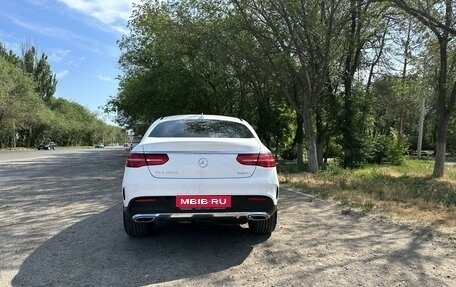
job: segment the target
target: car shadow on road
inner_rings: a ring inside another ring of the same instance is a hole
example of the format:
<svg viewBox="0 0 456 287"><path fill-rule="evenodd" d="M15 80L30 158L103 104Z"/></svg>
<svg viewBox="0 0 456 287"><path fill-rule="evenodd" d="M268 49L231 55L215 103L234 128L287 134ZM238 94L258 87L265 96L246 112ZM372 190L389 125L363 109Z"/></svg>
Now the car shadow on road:
<svg viewBox="0 0 456 287"><path fill-rule="evenodd" d="M239 265L249 256L254 246L268 239L267 235L254 235L240 225L182 224L159 224L151 237L131 238L124 233L122 223L122 205L116 205L103 212L92 216L65 229L38 247L22 264L19 272L12 281L12 286L138 286L201 276Z"/></svg>

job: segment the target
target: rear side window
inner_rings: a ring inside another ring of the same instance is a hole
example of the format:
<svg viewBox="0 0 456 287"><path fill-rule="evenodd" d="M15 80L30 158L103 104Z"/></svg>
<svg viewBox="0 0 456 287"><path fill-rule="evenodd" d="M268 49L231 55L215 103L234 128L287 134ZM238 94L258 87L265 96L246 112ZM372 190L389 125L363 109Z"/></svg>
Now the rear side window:
<svg viewBox="0 0 456 287"><path fill-rule="evenodd" d="M250 130L244 125L240 123L220 120L209 120L203 119L201 120L179 120L162 122L155 127L150 134L149 137L194 137L217 138L252 138L254 137Z"/></svg>
<svg viewBox="0 0 456 287"><path fill-rule="evenodd" d="M130 142L135 143L139 143L141 141L142 137L133 137L132 141Z"/></svg>

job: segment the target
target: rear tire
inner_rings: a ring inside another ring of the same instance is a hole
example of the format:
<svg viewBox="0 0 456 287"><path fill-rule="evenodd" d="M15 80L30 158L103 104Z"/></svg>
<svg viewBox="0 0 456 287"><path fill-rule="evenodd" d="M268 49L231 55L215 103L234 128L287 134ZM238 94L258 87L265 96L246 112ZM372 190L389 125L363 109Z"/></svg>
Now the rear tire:
<svg viewBox="0 0 456 287"><path fill-rule="evenodd" d="M277 223L277 210L268 220L258 221L249 221L248 224L250 231L257 234L269 234L274 231Z"/></svg>
<svg viewBox="0 0 456 287"><path fill-rule="evenodd" d="M132 220L132 218L128 213L124 211L123 214L124 229L127 234L132 237L143 237L151 234L151 231L154 225L154 223L138 223Z"/></svg>

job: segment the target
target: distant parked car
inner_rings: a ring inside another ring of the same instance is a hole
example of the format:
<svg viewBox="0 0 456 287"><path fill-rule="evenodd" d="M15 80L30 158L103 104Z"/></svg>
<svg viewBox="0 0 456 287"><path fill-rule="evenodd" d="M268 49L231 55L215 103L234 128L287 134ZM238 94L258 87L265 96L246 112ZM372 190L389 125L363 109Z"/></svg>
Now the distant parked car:
<svg viewBox="0 0 456 287"><path fill-rule="evenodd" d="M40 144L37 148L39 150L55 150L56 144L53 142L44 142Z"/></svg>
<svg viewBox="0 0 456 287"><path fill-rule="evenodd" d="M130 144L130 150L131 150L141 142L142 138L141 136L137 136L133 137L133 138Z"/></svg>
<svg viewBox="0 0 456 287"><path fill-rule="evenodd" d="M435 152L432 150L421 150L421 157L430 157L435 155ZM418 151L414 150L410 150L409 153L410 156L418 156Z"/></svg>
<svg viewBox="0 0 456 287"><path fill-rule="evenodd" d="M96 149L100 148L103 149L105 147L103 143L97 143L95 146Z"/></svg>

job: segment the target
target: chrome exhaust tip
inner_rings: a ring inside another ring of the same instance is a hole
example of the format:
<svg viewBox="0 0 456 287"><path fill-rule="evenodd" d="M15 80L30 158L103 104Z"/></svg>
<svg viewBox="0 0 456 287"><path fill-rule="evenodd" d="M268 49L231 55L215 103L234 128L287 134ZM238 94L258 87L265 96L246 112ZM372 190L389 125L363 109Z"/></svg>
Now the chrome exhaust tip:
<svg viewBox="0 0 456 287"><path fill-rule="evenodd" d="M147 215L137 214L132 216L132 220L137 223L149 223L155 221L156 217L156 216L151 215Z"/></svg>
<svg viewBox="0 0 456 287"><path fill-rule="evenodd" d="M271 217L270 216L268 213L264 212L258 212L256 213L249 213L247 216L248 220L255 221L262 221L267 220Z"/></svg>

